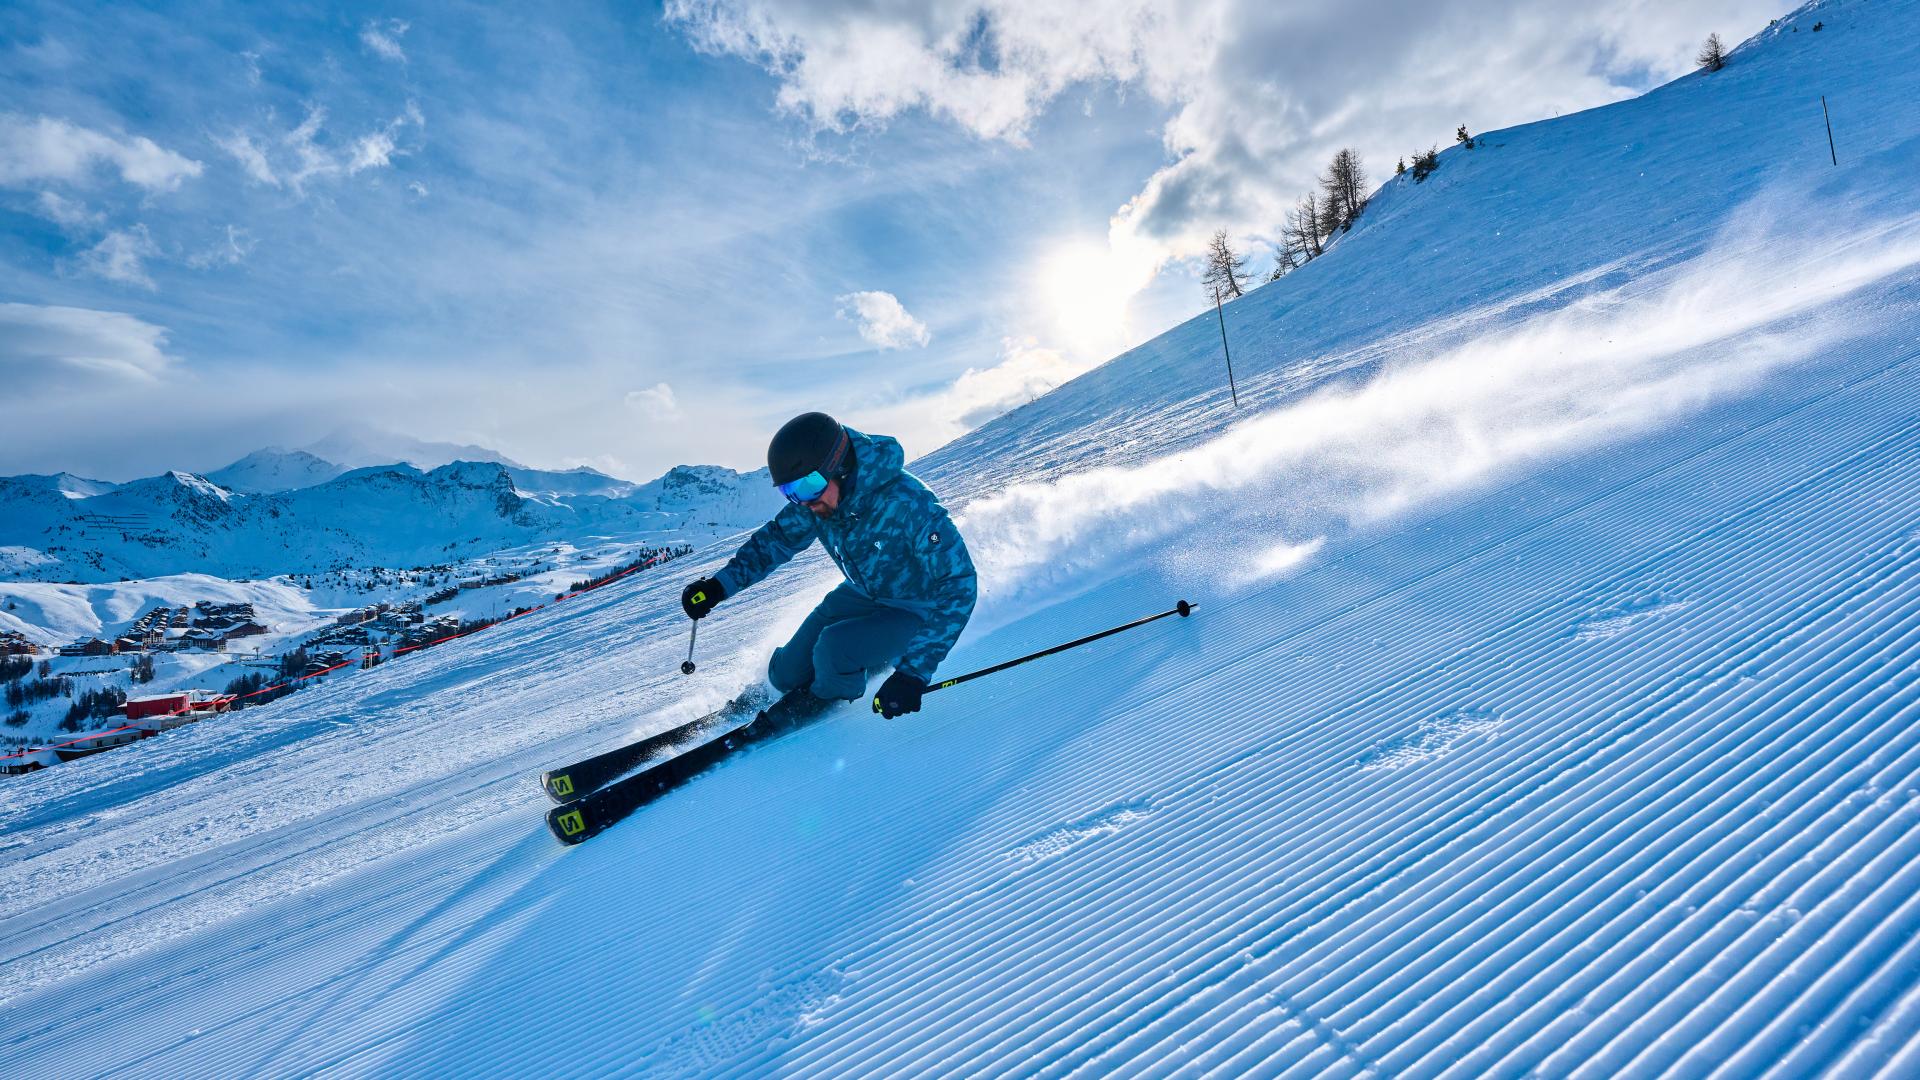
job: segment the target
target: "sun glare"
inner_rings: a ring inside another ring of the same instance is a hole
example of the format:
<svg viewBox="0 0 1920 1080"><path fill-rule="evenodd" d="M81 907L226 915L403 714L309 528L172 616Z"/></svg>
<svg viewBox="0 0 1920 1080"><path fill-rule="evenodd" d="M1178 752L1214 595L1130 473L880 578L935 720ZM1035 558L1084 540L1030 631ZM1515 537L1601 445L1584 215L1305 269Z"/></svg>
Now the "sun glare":
<svg viewBox="0 0 1920 1080"><path fill-rule="evenodd" d="M1130 301L1145 283L1144 276L1115 256L1106 244L1077 241L1055 249L1039 266L1037 294L1059 343L1073 351L1088 355L1117 353L1130 343L1128 312Z"/></svg>

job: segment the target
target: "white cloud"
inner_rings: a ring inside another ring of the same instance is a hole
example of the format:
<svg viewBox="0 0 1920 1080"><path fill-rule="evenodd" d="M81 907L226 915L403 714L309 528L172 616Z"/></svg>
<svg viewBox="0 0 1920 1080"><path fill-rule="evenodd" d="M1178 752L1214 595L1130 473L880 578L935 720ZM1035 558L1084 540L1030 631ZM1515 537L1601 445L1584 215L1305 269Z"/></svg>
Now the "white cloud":
<svg viewBox="0 0 1920 1080"><path fill-rule="evenodd" d="M600 454L588 456L568 456L561 459L559 469L568 470L585 467L616 478L624 477L630 466L622 459L610 454Z"/></svg>
<svg viewBox="0 0 1920 1080"><path fill-rule="evenodd" d="M990 368L966 370L939 399L943 419L959 429L955 434L977 427L1007 411L1034 400L1089 369L1093 365L1069 360L1053 349L1043 348L1031 339L1008 340L1002 342L1001 361Z"/></svg>
<svg viewBox="0 0 1920 1080"><path fill-rule="evenodd" d="M229 136L214 138L215 144L238 162L249 177L257 182L276 187L281 183L268 161L264 151L245 133L236 131Z"/></svg>
<svg viewBox="0 0 1920 1080"><path fill-rule="evenodd" d="M0 184L16 185L54 181L85 183L102 164L115 169L124 181L154 191L173 191L185 180L200 175L202 164L162 147L145 137L120 138L50 117L27 118L16 114L0 114Z"/></svg>
<svg viewBox="0 0 1920 1080"><path fill-rule="evenodd" d="M223 240L186 259L189 265L199 270L222 265L235 265L243 261L253 250L257 242L246 229L230 224L224 227Z"/></svg>
<svg viewBox="0 0 1920 1080"><path fill-rule="evenodd" d="M901 349L911 346L925 347L930 341L930 333L925 324L910 314L895 296L885 291L863 291L840 296L836 300L841 306L837 314L840 318L856 323L861 337L878 349Z"/></svg>
<svg viewBox="0 0 1920 1080"><path fill-rule="evenodd" d="M426 185L416 180L417 181L410 181L407 186L408 190L417 196L423 198L428 196L429 190Z"/></svg>
<svg viewBox="0 0 1920 1080"><path fill-rule="evenodd" d="M321 136L329 117L326 108L313 104L301 124L276 138L261 139L240 130L213 141L238 163L252 180L275 187L285 186L302 195L311 181L359 174L366 170L390 167L393 158L408 152L398 144L401 131L410 126L424 126L424 118L416 103L409 101L403 112L376 130L352 140L343 154L332 153Z"/></svg>
<svg viewBox="0 0 1920 1080"><path fill-rule="evenodd" d="M626 406L654 419L667 419L678 414L677 401L672 387L663 381L649 388L627 392L625 396Z"/></svg>
<svg viewBox="0 0 1920 1080"><path fill-rule="evenodd" d="M1410 0L1354 0L1334 7L1253 0L921 0L876 6L863 0L667 0L666 17L702 49L750 58L780 79L779 103L825 131L881 123L911 109L946 118L978 137L1021 142L1044 109L1075 84L1115 84L1140 90L1173 111L1161 133L1169 159L1116 214L1111 227L1117 244L1147 242L1165 259L1197 253L1215 227L1244 236L1268 235L1335 148L1352 147L1381 179L1396 156L1447 139L1460 121L1480 130L1601 104L1640 90L1648 73L1663 79L1689 70L1692 50L1708 29L1761 28L1776 9L1764 0L1705 0L1685 7L1646 0L1603 6L1564 0L1493 0L1479 5L1438 5Z"/></svg>
<svg viewBox="0 0 1920 1080"><path fill-rule="evenodd" d="M875 427L902 432L911 455L926 453L1008 411L1032 401L1090 369L1094 363L1069 358L1030 339L1003 339L999 362L988 368L969 368L946 388L872 411Z"/></svg>
<svg viewBox="0 0 1920 1080"><path fill-rule="evenodd" d="M363 26L360 37L362 42L371 50L385 59L403 63L407 60L399 41L409 28L410 23L399 19L390 18L370 20Z"/></svg>
<svg viewBox="0 0 1920 1080"><path fill-rule="evenodd" d="M131 227L110 232L92 248L81 254L79 262L85 271L109 280L139 286L151 291L156 285L145 271L143 261L160 253L144 224L136 224Z"/></svg>
<svg viewBox="0 0 1920 1080"><path fill-rule="evenodd" d="M124 313L67 307L0 302L0 371L9 385L22 389L35 389L105 377L142 384L156 383L172 369L175 360L164 352L167 330Z"/></svg>
<svg viewBox="0 0 1920 1080"><path fill-rule="evenodd" d="M348 174L354 174L367 169L387 166L395 149L395 140L389 131L380 131L362 137L355 142L347 164Z"/></svg>
<svg viewBox="0 0 1920 1080"><path fill-rule="evenodd" d="M293 167L287 171L286 182L297 192L303 191L305 183L310 179L333 175L341 172L341 165L315 140L328 114L322 106L312 106L302 123L282 137L281 144L293 158Z"/></svg>
<svg viewBox="0 0 1920 1080"><path fill-rule="evenodd" d="M104 223L105 215L99 212L89 210L83 203L68 199L52 191L42 191L37 203L43 216L69 230L82 231L94 229Z"/></svg>

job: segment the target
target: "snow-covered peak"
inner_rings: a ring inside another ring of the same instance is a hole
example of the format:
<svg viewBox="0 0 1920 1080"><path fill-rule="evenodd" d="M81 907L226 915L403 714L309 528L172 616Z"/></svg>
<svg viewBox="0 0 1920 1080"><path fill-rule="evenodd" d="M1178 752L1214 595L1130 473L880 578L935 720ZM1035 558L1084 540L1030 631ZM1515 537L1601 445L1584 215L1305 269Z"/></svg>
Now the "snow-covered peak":
<svg viewBox="0 0 1920 1080"><path fill-rule="evenodd" d="M179 486L197 495L224 503L230 502L234 494L205 477L183 471L175 470L166 474Z"/></svg>
<svg viewBox="0 0 1920 1080"><path fill-rule="evenodd" d="M63 472L49 475L29 474L0 478L0 492L11 492L16 498L32 495L80 500L115 490L119 485L110 482L93 480Z"/></svg>
<svg viewBox="0 0 1920 1080"><path fill-rule="evenodd" d="M597 496L611 498L620 498L631 494L640 486L632 482L614 477L591 468L582 466L563 471L511 468L509 472L517 489L524 494L538 496Z"/></svg>
<svg viewBox="0 0 1920 1080"><path fill-rule="evenodd" d="M114 490L118 485L113 483L80 477L70 473L60 472L49 478L56 490L66 497L72 499L84 499Z"/></svg>
<svg viewBox="0 0 1920 1080"><path fill-rule="evenodd" d="M264 494L301 489L333 479L345 471L343 467L304 451L268 447L251 453L224 468L207 474L207 478L233 491L251 494Z"/></svg>
<svg viewBox="0 0 1920 1080"><path fill-rule="evenodd" d="M674 513L691 513L711 523L729 523L743 526L766 520L778 512L783 502L764 469L744 474L722 466L708 465L684 465L671 468L665 474L637 487L626 499L631 504L653 510Z"/></svg>
<svg viewBox="0 0 1920 1080"><path fill-rule="evenodd" d="M435 482L452 483L470 487L498 488L504 486L511 491L513 484L506 466L498 462L459 460L431 469L426 475Z"/></svg>

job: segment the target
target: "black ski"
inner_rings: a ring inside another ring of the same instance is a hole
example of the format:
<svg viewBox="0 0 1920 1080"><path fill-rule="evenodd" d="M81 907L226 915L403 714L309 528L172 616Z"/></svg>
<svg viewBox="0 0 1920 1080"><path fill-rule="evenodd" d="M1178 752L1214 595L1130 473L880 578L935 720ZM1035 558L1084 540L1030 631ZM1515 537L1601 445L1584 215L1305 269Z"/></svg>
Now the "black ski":
<svg viewBox="0 0 1920 1080"><path fill-rule="evenodd" d="M541 777L543 788L554 802L563 803L579 798L621 777L648 759L674 746L697 738L721 727L729 726L755 710L764 697L743 695L714 712L572 764L544 772Z"/></svg>
<svg viewBox="0 0 1920 1080"><path fill-rule="evenodd" d="M706 772L728 758L811 723L826 713L832 705L802 691L785 697L760 713L752 722L576 800L550 809L546 822L557 839L569 846L587 840L640 808Z"/></svg>

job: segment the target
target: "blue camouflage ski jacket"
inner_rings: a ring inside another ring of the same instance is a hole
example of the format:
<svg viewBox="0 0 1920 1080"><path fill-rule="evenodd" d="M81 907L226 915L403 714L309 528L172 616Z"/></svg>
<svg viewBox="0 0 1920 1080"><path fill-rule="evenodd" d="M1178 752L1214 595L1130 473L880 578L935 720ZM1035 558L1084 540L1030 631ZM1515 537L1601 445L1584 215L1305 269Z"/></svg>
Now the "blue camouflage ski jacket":
<svg viewBox="0 0 1920 1080"><path fill-rule="evenodd" d="M818 539L852 586L879 603L915 612L925 620L895 668L930 683L935 670L953 647L972 613L977 597L977 577L964 541L932 491L904 468L904 452L896 439L848 430L855 468L843 482L841 500L834 515L820 519L803 505L789 503L774 519L756 531L716 576L729 597L756 583Z"/></svg>

